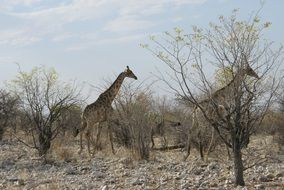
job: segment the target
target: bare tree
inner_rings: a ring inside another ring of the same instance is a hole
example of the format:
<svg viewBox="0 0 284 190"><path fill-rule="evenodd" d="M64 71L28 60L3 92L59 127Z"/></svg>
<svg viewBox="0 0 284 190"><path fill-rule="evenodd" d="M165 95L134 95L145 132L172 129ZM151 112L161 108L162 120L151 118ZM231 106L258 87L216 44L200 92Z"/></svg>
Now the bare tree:
<svg viewBox="0 0 284 190"><path fill-rule="evenodd" d="M52 141L58 134L62 125L57 125L55 124L62 115L63 110L67 110L72 108L79 103L79 92L74 84L61 83L58 79L58 75L54 69L48 69L44 67L36 67L29 72L25 72L19 69L18 77L10 82L11 91L20 98L20 108L23 113L22 118L26 125L21 127L26 133L26 135L32 138L32 144L26 141L18 138L21 142L30 147L38 150L39 156L45 156L50 147Z"/></svg>
<svg viewBox="0 0 284 190"><path fill-rule="evenodd" d="M155 46L150 48L148 45L141 45L146 48L167 65L170 70L164 74L160 72L159 78L164 81L175 94L201 113L204 118L215 130L226 145L232 149L234 162L235 184L243 186L245 183L243 177L243 171L247 167L243 166L242 155L242 149L246 147L249 142L249 138L260 124L267 111L274 99L275 93L283 76L279 76L278 70L278 66L282 61L281 57L283 52L281 47L275 50L273 47L273 43L263 39L263 30L270 26L270 22L261 23L257 15L253 15L249 20L239 21L236 17L238 12L234 11L232 15L228 18L219 16L220 24L216 24L210 23L209 29L202 29L197 27L193 27L193 34L186 34L177 27L173 33L166 32L164 37L158 40L154 37L150 37ZM217 68L225 71L229 67L232 75L226 79L227 87L214 91L214 85L211 71ZM255 68L256 73L251 68Z"/></svg>
<svg viewBox="0 0 284 190"><path fill-rule="evenodd" d="M0 141L2 140L5 130L9 125L9 124L12 125L12 121L16 114L16 108L18 99L7 92L3 90L0 90ZM15 127L14 125L13 127Z"/></svg>

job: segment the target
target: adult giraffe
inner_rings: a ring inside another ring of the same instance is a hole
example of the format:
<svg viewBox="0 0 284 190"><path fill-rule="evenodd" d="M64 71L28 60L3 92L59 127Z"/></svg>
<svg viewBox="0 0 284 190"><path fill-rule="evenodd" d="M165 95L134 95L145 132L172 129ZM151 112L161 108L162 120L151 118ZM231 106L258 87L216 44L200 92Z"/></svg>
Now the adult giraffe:
<svg viewBox="0 0 284 190"><path fill-rule="evenodd" d="M198 102L194 105L192 114L193 121L192 125L192 129L198 137L198 141L194 144L198 144L200 155L202 159L206 156L206 160L214 142L215 136L214 134L215 130L209 127L209 122L207 122L203 112L205 112L206 116L210 119L215 118L219 119L225 117L226 112L230 109L231 101L235 95L233 88L239 88L246 75L259 79L259 77L255 71L251 68L245 58L245 63L243 64L243 68L240 68L231 81L227 85L211 94L209 98L203 100ZM187 152L184 158L185 161L190 153L191 146L193 139L191 135L189 134L187 146ZM207 144L207 148L206 155L204 153L205 144ZM211 137L208 138L209 131L211 131ZM206 143L202 142L203 140L210 141ZM199 127L201 123L204 127Z"/></svg>
<svg viewBox="0 0 284 190"><path fill-rule="evenodd" d="M110 129L110 125L108 122L111 117L113 110L112 105L111 105L113 101L118 93L121 86L125 78L132 78L136 80L137 80L137 78L134 73L130 70L128 66L127 66L126 70L119 74L117 78L109 88L101 94L99 96L97 100L91 104L87 105L82 114L81 119L82 120L81 127L80 129L77 129L74 135L76 137L80 132L80 148L79 152L80 154L83 148L82 141L83 132L85 131L88 149L89 154L91 154L90 145L91 132L94 128L98 128L95 145L97 149L99 140L102 127L102 123L106 122L108 125L108 131L111 144L112 152L114 153L113 143L112 138L112 133Z"/></svg>

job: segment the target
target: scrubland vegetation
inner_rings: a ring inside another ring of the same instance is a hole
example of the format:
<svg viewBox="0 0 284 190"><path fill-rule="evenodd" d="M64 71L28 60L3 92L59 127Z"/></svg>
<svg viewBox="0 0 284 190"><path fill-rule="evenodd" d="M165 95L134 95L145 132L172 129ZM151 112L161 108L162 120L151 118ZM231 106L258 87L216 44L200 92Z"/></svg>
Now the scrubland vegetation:
<svg viewBox="0 0 284 190"><path fill-rule="evenodd" d="M283 63L283 47L278 48L272 43L262 39L262 32L271 26L269 22L262 23L256 15L248 21L239 21L235 10L229 18L220 17L220 23L216 24L211 23L207 29L193 27L192 33L188 33L178 28L161 36L151 37L149 44L140 45L163 62L167 72L156 74L160 82L164 82L173 96L157 97L153 87L140 82L124 82L112 105L114 112L108 122L110 129L104 124L102 128L102 136L97 149L93 149L93 157L88 156L86 148L79 154L79 138L73 136L81 126L81 115L86 105L84 97L75 83L62 82L55 70L44 67L35 68L31 71L26 72L19 70L17 77L8 83L6 89L0 91L0 189L234 189L282 189L284 176L284 148L284 95L283 71L278 66ZM110 132L113 137L115 154L111 154L111 146L109 140ZM91 135L93 144L98 129L94 128ZM207 67L215 67L215 73L208 73ZM82 145L86 146L85 138Z"/></svg>

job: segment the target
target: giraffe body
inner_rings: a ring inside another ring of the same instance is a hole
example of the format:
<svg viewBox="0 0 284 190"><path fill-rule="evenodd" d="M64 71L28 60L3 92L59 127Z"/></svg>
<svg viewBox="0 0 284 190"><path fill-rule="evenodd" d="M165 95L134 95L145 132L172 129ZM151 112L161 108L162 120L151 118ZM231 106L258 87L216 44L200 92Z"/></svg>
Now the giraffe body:
<svg viewBox="0 0 284 190"><path fill-rule="evenodd" d="M91 154L90 146L91 138L91 131L96 128L97 128L97 132L95 146L94 146L97 150L98 146L99 140L103 122L104 123L107 123L108 127L108 131L110 139L112 151L114 154L114 151L112 139L112 134L109 123L108 122L110 119L112 115L113 110L112 105L111 105L113 101L118 93L121 86L123 82L126 77L131 78L137 80L137 78L134 74L129 68L127 65L127 69L123 72L119 74L119 75L112 85L105 91L101 94L99 96L97 100L91 104L87 105L83 112L81 117L82 121L81 128L77 130L77 134L75 136L79 133L80 133L80 149L79 153L82 151L83 147L82 143L83 133L84 131L86 137L88 149L89 154Z"/></svg>
<svg viewBox="0 0 284 190"><path fill-rule="evenodd" d="M190 136L189 134L187 148L187 153L184 160L186 160L190 153L191 143L196 144L199 148L200 155L203 160L204 155L207 159L207 157L211 149L215 142L215 132L214 128L210 126L209 122L206 119L200 107L201 107L209 118L224 118L227 112L230 108L230 105L235 95L233 89L239 87L241 82L246 75L259 79L259 77L251 67L246 63L245 68L240 70L227 85L211 94L209 98L203 100L198 102L199 106L195 105L192 112L192 118L193 120L191 129L195 135L196 134L200 136L198 142L192 142L191 134ZM207 148L206 155L204 154L203 150Z"/></svg>

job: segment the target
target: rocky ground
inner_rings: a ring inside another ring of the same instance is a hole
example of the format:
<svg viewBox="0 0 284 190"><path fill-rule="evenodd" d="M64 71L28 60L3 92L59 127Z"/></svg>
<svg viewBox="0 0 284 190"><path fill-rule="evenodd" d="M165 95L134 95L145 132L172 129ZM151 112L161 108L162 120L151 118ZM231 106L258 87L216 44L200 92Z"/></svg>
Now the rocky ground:
<svg viewBox="0 0 284 190"><path fill-rule="evenodd" d="M223 160L211 158L208 163L200 161L196 155L191 155L187 161L181 161L183 153L179 150L174 150L166 152L155 151L151 153L151 158L148 162L133 160L130 154L125 152L125 150L119 150L115 156L102 152L98 152L94 158L90 159L85 155L79 156L76 152L78 145L69 145L64 147L60 146L51 154L47 164L42 164L41 160L35 158L36 152L15 141L5 140L0 143L0 189L49 189L53 190L58 189L101 189L105 190L110 189L201 189L214 189L218 190L233 189L284 189L284 169L283 160L275 160L263 163L246 170L245 175L246 187L234 187L233 183L232 166L231 162Z"/></svg>

